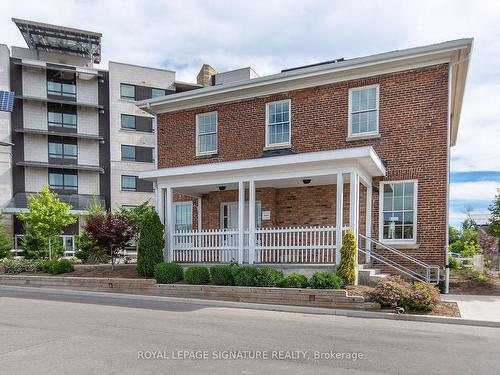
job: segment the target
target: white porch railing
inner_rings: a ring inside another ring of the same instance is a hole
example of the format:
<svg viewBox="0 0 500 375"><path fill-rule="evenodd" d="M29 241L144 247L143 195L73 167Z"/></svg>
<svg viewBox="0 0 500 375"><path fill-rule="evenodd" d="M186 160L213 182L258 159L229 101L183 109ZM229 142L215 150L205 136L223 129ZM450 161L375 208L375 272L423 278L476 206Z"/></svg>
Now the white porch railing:
<svg viewBox="0 0 500 375"><path fill-rule="evenodd" d="M275 228L259 228L255 230L254 263L334 263L335 259L336 243L335 227L331 226L321 227L297 227ZM239 261L239 230L203 230L201 231L177 231L173 235L172 261L177 262L193 262L230 263ZM249 252L248 231L244 231L243 263L247 263L249 259Z"/></svg>

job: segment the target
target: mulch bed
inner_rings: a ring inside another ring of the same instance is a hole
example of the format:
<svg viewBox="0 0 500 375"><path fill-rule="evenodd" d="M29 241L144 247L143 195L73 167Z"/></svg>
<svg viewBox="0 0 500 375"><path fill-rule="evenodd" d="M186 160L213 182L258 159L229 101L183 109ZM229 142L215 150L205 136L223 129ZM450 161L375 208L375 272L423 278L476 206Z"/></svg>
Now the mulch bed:
<svg viewBox="0 0 500 375"><path fill-rule="evenodd" d="M484 282L480 282L474 281L469 279L464 272L460 272L460 270L454 270L450 277L450 294L478 295L485 295L500 296L500 276L490 276L488 280Z"/></svg>

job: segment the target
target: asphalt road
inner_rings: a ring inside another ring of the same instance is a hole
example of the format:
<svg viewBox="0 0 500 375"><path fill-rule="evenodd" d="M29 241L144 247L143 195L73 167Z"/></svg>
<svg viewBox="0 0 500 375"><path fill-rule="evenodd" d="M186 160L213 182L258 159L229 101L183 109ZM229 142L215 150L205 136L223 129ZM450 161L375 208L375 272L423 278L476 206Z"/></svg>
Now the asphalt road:
<svg viewBox="0 0 500 375"><path fill-rule="evenodd" d="M180 303L130 300L126 299L113 300L105 296L71 295L62 294L55 290L49 294L32 289L10 289L2 287L0 291L0 374L247 374L500 374L500 329L428 323L385 320L210 307Z"/></svg>

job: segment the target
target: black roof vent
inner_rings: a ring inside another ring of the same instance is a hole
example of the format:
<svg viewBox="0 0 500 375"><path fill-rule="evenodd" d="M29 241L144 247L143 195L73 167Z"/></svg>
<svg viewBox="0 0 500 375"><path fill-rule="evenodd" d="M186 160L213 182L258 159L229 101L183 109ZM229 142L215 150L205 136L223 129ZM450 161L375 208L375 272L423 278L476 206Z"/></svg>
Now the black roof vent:
<svg viewBox="0 0 500 375"><path fill-rule="evenodd" d="M313 64L307 65L291 68L281 70L281 73L297 70L312 67L319 66L323 65L332 64L345 61L345 59L343 58L337 58L339 59L331 60L327 61Z"/></svg>

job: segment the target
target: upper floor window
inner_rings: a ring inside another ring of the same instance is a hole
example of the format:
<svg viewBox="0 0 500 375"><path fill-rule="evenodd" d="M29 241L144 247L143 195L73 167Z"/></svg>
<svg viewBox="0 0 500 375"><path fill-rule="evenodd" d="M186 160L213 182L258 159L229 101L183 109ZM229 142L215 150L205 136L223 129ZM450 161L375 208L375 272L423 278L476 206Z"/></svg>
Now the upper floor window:
<svg viewBox="0 0 500 375"><path fill-rule="evenodd" d="M281 146L291 146L291 119L290 114L291 100L282 100L284 101L271 102L266 104L266 147Z"/></svg>
<svg viewBox="0 0 500 375"><path fill-rule="evenodd" d="M197 155L213 154L217 153L217 112L210 112L196 115L196 151Z"/></svg>
<svg viewBox="0 0 500 375"><path fill-rule="evenodd" d="M164 96L166 95L166 90L164 89L152 88L151 98L152 96L152 98Z"/></svg>
<svg viewBox="0 0 500 375"><path fill-rule="evenodd" d="M65 190L75 192L78 190L78 176L75 174L71 174L59 172L49 172L49 185L51 189L56 190Z"/></svg>
<svg viewBox="0 0 500 375"><path fill-rule="evenodd" d="M126 145L122 145L121 148L122 160L130 160L135 161L136 159L136 147L134 146Z"/></svg>
<svg viewBox="0 0 500 375"><path fill-rule="evenodd" d="M384 193L381 202L381 208L380 233L382 233L381 239L385 242L416 242L416 227L417 205L417 180L409 180L411 181L382 182L380 191Z"/></svg>
<svg viewBox="0 0 500 375"><path fill-rule="evenodd" d="M67 113L57 112L49 109L48 116L48 125L52 127L57 127L71 129L76 129L77 125L77 115L73 113Z"/></svg>
<svg viewBox="0 0 500 375"><path fill-rule="evenodd" d="M134 115L130 115L122 114L121 117L121 127L124 129L131 129L135 130L136 128L136 118Z"/></svg>
<svg viewBox="0 0 500 375"><path fill-rule="evenodd" d="M137 176L123 175L122 174L121 181L121 186L123 191L137 191Z"/></svg>
<svg viewBox="0 0 500 375"><path fill-rule="evenodd" d="M373 135L378 134L379 112L379 85L373 85L364 87L354 88L349 90L349 136L356 137L354 136Z"/></svg>
<svg viewBox="0 0 500 375"><path fill-rule="evenodd" d="M75 160L77 159L77 144L67 144L63 143L49 142L49 158L55 158Z"/></svg>
<svg viewBox="0 0 500 375"><path fill-rule="evenodd" d="M65 97L76 98L76 84L74 83L69 82L47 81L47 94L50 95L61 96Z"/></svg>
<svg viewBox="0 0 500 375"><path fill-rule="evenodd" d="M135 100L135 87L134 85L124 84L122 83L120 86L120 95L121 99L134 100Z"/></svg>

